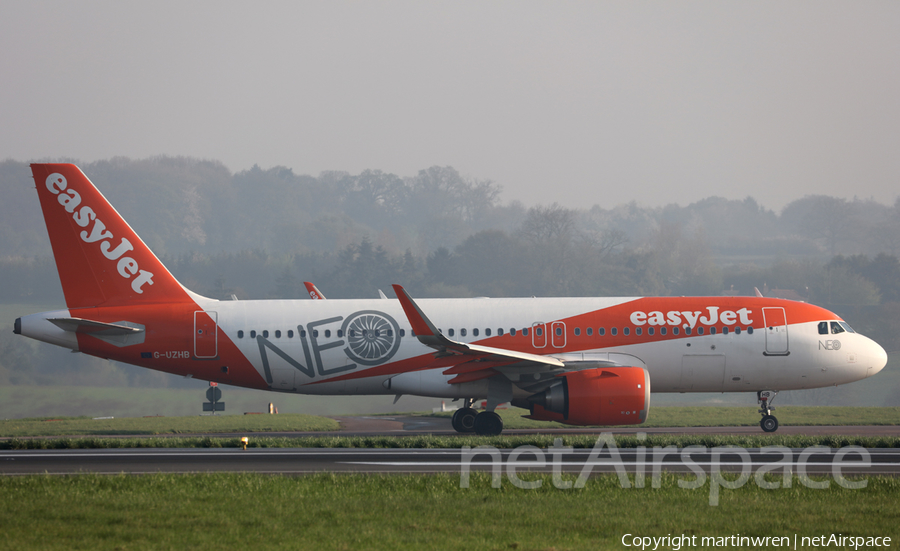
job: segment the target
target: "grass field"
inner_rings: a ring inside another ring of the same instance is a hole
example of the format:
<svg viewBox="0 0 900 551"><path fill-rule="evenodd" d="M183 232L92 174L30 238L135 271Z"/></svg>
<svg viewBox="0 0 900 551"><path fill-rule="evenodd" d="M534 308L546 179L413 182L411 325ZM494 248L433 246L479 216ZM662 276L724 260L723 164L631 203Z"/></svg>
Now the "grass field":
<svg viewBox="0 0 900 551"><path fill-rule="evenodd" d="M179 384L190 384L196 388L83 387L75 386L0 386L0 419L50 417L106 416L123 417L138 417L154 415L175 416L200 415L208 384L204 381L186 381L179 377ZM402 411L429 411L442 403L439 399L405 396L395 405L392 396L324 396L285 394L220 385L225 406L224 415L241 415L245 412L268 412L268 404L273 403L281 413L298 413L314 415L335 415L380 413Z"/></svg>
<svg viewBox="0 0 900 551"><path fill-rule="evenodd" d="M339 430L339 424L332 419L302 414L280 414L276 415L233 415L104 419L79 418L47 419L20 419L0 420L0 437L131 435L199 434L308 431ZM783 425L896 425L900 420L900 408L869 408L789 406L776 411ZM729 407L663 407L651 409L651 420L642 425L631 427L636 432L649 427L715 426L755 426L759 415L753 410ZM521 417L527 411L516 408L499 410L507 429L527 428L534 429L563 427L558 423L534 421ZM450 412L433 415L448 417Z"/></svg>
<svg viewBox="0 0 900 551"><path fill-rule="evenodd" d="M702 537L764 536L807 537L833 534L893 537L891 544L896 546L900 513L900 482L894 478L871 477L866 488L850 491L832 483L828 489L809 489L794 479L791 489L763 490L752 481L735 490L722 489L718 506L709 506L709 484L694 490L678 488L676 475L663 475L661 488L622 489L616 476L593 476L584 489L554 489L549 476L522 474L523 479L542 482L541 489L515 489L507 479L499 490L491 487L489 475L473 474L469 489L460 488L459 475L315 475L298 477L214 474L196 475L9 477L0 479L0 524L3 528L1 548L21 550L124 549L303 549L326 550L361 549L410 550L433 549L623 549L622 536L697 536L698 547Z"/></svg>
<svg viewBox="0 0 900 551"><path fill-rule="evenodd" d="M127 418L113 419L17 419L0 421L0 437L76 435L144 435L251 432L328 431L339 430L340 424L333 419L317 416L297 414L286 414L272 415L230 415L175 417Z"/></svg>
<svg viewBox="0 0 900 551"><path fill-rule="evenodd" d="M439 449L485 446L508 449L528 445L544 449L552 446L558 437L564 445L579 448L592 448L597 440L597 435L589 434L559 436L543 434L492 437L465 435L434 436L430 435L408 436L330 436L275 437L252 433L249 437L249 447L262 448L424 448ZM758 448L766 446L783 446L791 448L803 448L816 445L837 448L853 445L869 448L900 448L900 437L876 436L814 436L759 433L750 435L652 434L640 439L635 435L615 435L617 446L622 448L675 446L680 448L691 446L715 447L720 446L734 446L748 448ZM55 449L154 448L232 448L241 446L240 439L246 432L230 436L174 437L127 437L121 438L99 437L13 438L0 440L0 450Z"/></svg>

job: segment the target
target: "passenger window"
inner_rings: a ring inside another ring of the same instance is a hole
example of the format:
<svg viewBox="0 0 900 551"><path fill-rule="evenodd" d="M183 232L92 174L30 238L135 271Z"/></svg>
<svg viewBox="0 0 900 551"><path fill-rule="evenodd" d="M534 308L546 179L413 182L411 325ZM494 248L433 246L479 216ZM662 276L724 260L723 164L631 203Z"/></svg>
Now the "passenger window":
<svg viewBox="0 0 900 551"><path fill-rule="evenodd" d="M510 335L512 336L516 336L516 330L515 328L511 328L510 331Z"/></svg>
<svg viewBox="0 0 900 551"><path fill-rule="evenodd" d="M710 327L710 335L715 335L716 333L716 327Z"/></svg>
<svg viewBox="0 0 900 551"><path fill-rule="evenodd" d="M703 335L704 333L704 329L703 327L699 327L697 330L697 334L699 335Z"/></svg>
<svg viewBox="0 0 900 551"><path fill-rule="evenodd" d="M655 334L655 330L654 327L650 326L652 327L648 327L648 335L652 336L653 335Z"/></svg>
<svg viewBox="0 0 900 551"><path fill-rule="evenodd" d="M823 321L818 323L818 334L823 335L827 335L829 331L828 327L828 323L827 321Z"/></svg>
<svg viewBox="0 0 900 551"><path fill-rule="evenodd" d="M562 329L561 327L557 327L555 330L555 332L557 336L561 336L562 334Z"/></svg>
<svg viewBox="0 0 900 551"><path fill-rule="evenodd" d="M737 335L739 335L741 332L741 327L737 326L739 327L735 327L734 333Z"/></svg>
<svg viewBox="0 0 900 551"><path fill-rule="evenodd" d="M729 333L729 328L726 326L725 325L722 329L722 334L724 335L728 335Z"/></svg>
<svg viewBox="0 0 900 551"><path fill-rule="evenodd" d="M319 334L318 330L313 330L312 333L313 338L318 338Z"/></svg>
<svg viewBox="0 0 900 551"><path fill-rule="evenodd" d="M751 326L747 328L747 333L749 334L753 334L754 330L752 326Z"/></svg>
<svg viewBox="0 0 900 551"><path fill-rule="evenodd" d="M288 330L287 335L288 338L293 338L294 334L294 331L292 330Z"/></svg>
<svg viewBox="0 0 900 551"><path fill-rule="evenodd" d="M337 336L338 338L342 338L344 336L343 331L344 330L341 329L337 330Z"/></svg>
<svg viewBox="0 0 900 551"><path fill-rule="evenodd" d="M405 337L405 329L400 329L399 334L401 338L404 337Z"/></svg>
<svg viewBox="0 0 900 551"><path fill-rule="evenodd" d="M522 331L522 335L524 336L528 336L528 328L523 328Z"/></svg>
<svg viewBox="0 0 900 551"><path fill-rule="evenodd" d="M262 333L262 335L264 338L268 338L269 334L268 330L264 330Z"/></svg>
<svg viewBox="0 0 900 551"><path fill-rule="evenodd" d="M543 329L540 327L536 327L535 330L535 334L538 336L542 336L543 334Z"/></svg>
<svg viewBox="0 0 900 551"><path fill-rule="evenodd" d="M673 327L672 330L672 334L674 335L678 335L679 333L679 328L677 327Z"/></svg>
<svg viewBox="0 0 900 551"><path fill-rule="evenodd" d="M612 336L616 336L618 332L617 330L618 329L614 327L612 328L611 328L610 332Z"/></svg>
<svg viewBox="0 0 900 551"><path fill-rule="evenodd" d="M691 327L687 326L689 327L685 327L685 335L690 335L691 333Z"/></svg>
<svg viewBox="0 0 900 551"><path fill-rule="evenodd" d="M256 332L255 330L251 330L250 333L250 338L256 338Z"/></svg>
<svg viewBox="0 0 900 551"><path fill-rule="evenodd" d="M626 328L623 328L623 334L624 336L628 336L630 334L630 330L628 327L624 327Z"/></svg>
<svg viewBox="0 0 900 551"><path fill-rule="evenodd" d="M831 325L831 333L834 334L838 334L844 332L844 330L838 322L832 320Z"/></svg>
<svg viewBox="0 0 900 551"><path fill-rule="evenodd" d="M389 337L393 337L393 331L392 329L388 329L387 332L387 336Z"/></svg>
<svg viewBox="0 0 900 551"><path fill-rule="evenodd" d="M600 336L604 336L605 334L605 328L601 327L599 328L598 329L598 335Z"/></svg>
<svg viewBox="0 0 900 551"><path fill-rule="evenodd" d="M593 328L592 327L588 327L587 329L586 327L586 332L587 336L592 336L593 332Z"/></svg>
<svg viewBox="0 0 900 551"><path fill-rule="evenodd" d="M580 328L576 328L578 327L574 328L574 335L576 336L580 336L581 331Z"/></svg>
<svg viewBox="0 0 900 551"><path fill-rule="evenodd" d="M485 331L485 336L490 337L491 335L491 330L490 328L486 328Z"/></svg>
<svg viewBox="0 0 900 551"><path fill-rule="evenodd" d="M240 339L242 339L244 337L244 333L243 330L239 330L237 333L237 337Z"/></svg>
<svg viewBox="0 0 900 551"><path fill-rule="evenodd" d="M665 327L661 327L660 330L660 334L662 335L666 335L667 333L667 328Z"/></svg>
<svg viewBox="0 0 900 551"><path fill-rule="evenodd" d="M324 336L325 338L329 338L331 337L331 333L330 329L326 329L324 332Z"/></svg>
<svg viewBox="0 0 900 551"><path fill-rule="evenodd" d="M635 334L638 335L642 335L642 329L641 327L637 327L635 330Z"/></svg>
<svg viewBox="0 0 900 551"><path fill-rule="evenodd" d="M281 336L281 332L280 330L276 330L275 333L275 338L280 338Z"/></svg>
<svg viewBox="0 0 900 551"><path fill-rule="evenodd" d="M479 337L479 329L475 328L473 328L473 336L477 337L478 335Z"/></svg>
<svg viewBox="0 0 900 551"><path fill-rule="evenodd" d="M460 331L460 336L463 337L467 336L467 330L464 328L463 327Z"/></svg>
<svg viewBox="0 0 900 551"><path fill-rule="evenodd" d="M301 338L305 338L307 334L305 330L301 329L299 332L299 334Z"/></svg>
<svg viewBox="0 0 900 551"><path fill-rule="evenodd" d="M498 333L497 331L498 336L503 336L504 333L503 328L498 328Z"/></svg>

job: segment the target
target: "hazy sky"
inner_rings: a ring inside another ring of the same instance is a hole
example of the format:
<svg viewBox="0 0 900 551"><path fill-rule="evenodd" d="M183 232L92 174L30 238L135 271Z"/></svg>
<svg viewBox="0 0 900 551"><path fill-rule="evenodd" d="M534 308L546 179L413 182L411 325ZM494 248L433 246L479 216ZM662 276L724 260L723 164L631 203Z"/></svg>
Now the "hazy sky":
<svg viewBox="0 0 900 551"><path fill-rule="evenodd" d="M407 176L432 165L450 165L469 177L494 180L505 188L503 199L575 207L610 206L634 200L645 206L691 202L714 194L736 199L749 195L774 210L810 192L894 202L900 187L900 2L465 2L230 2L0 1L0 159L74 158L89 161L118 156L182 155L220 160L232 170L283 165L314 176L325 170L359 171L370 168Z"/></svg>

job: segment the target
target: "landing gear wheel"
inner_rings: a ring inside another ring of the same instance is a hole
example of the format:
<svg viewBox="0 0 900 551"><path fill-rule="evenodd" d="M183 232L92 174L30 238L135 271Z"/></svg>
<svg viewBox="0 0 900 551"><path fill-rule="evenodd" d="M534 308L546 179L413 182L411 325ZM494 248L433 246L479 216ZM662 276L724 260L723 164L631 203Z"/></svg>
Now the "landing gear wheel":
<svg viewBox="0 0 900 551"><path fill-rule="evenodd" d="M464 433L470 433L475 431L475 421L477 413L474 409L467 407L456 410L452 417L452 426L457 432Z"/></svg>
<svg viewBox="0 0 900 551"><path fill-rule="evenodd" d="M494 412L485 411L480 413L475 417L474 426L474 430L478 435L491 436L502 434L503 426L503 422L501 417Z"/></svg>
<svg viewBox="0 0 900 551"><path fill-rule="evenodd" d="M757 392L757 397L760 408L758 411L762 416L760 423L762 430L770 433L776 431L779 425L778 421L771 413L774 408L771 404L779 391L771 390L763 390Z"/></svg>
<svg viewBox="0 0 900 551"><path fill-rule="evenodd" d="M772 415L765 415L760 422L760 426L763 431L771 433L776 431L779 425L778 421L776 417Z"/></svg>

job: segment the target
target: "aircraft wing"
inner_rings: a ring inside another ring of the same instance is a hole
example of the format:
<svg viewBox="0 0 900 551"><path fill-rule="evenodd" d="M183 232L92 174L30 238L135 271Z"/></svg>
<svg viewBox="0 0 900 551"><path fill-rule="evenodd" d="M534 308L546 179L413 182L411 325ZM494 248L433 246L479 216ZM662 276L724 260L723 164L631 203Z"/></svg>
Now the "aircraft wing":
<svg viewBox="0 0 900 551"><path fill-rule="evenodd" d="M548 371L565 368L565 363L553 357L533 354L505 349L465 343L453 340L440 333L402 286L394 284L393 287L416 336L420 342L438 351L437 358L453 355L470 356L468 360L447 369L444 373L458 375L448 383L461 383L489 377L500 373L495 368L511 367L524 368L538 368Z"/></svg>

